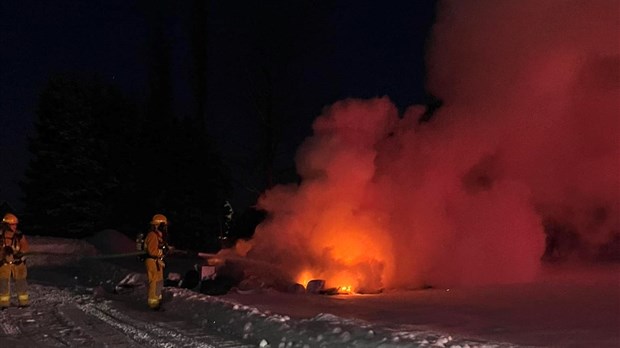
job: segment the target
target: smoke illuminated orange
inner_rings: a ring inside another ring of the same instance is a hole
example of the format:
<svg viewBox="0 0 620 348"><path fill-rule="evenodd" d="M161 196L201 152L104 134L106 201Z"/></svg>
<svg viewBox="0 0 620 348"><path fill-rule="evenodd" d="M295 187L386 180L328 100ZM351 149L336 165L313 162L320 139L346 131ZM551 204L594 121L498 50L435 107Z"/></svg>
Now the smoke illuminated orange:
<svg viewBox="0 0 620 348"><path fill-rule="evenodd" d="M428 53L429 92L441 99L441 107L433 112L429 122L424 106L413 106L401 114L389 97L341 100L325 109L313 124L313 135L302 144L295 159L301 183L275 186L263 194L256 205L270 216L255 229L255 256L283 267L286 279L325 279L327 288L351 287L352 291L378 290L384 287L407 288L528 282L539 275L549 218L571 238L566 242L576 255L598 255L605 250L614 250L620 223L620 180L618 102L620 94L620 49L618 42L617 4L612 1L573 2L560 6L551 1L503 2L489 1L471 2L454 0L440 8Z"/></svg>

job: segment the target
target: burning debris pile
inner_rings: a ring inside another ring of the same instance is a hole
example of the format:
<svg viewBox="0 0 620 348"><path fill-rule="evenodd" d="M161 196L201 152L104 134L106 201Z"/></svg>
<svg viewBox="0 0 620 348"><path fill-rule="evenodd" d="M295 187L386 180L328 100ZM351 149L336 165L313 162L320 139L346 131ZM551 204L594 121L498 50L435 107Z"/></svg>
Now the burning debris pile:
<svg viewBox="0 0 620 348"><path fill-rule="evenodd" d="M332 104L313 124L314 133L298 150L296 161L301 184L280 185L264 193L257 205L268 213L268 218L257 228L248 257L281 267L286 279L305 285L310 279L324 279L326 288L350 287L351 291L372 292L387 288L401 288L529 281L538 273L542 259L578 258L590 260L620 258L620 63L618 2L598 0L577 2L528 0L524 3L442 1L428 56L428 90L444 102L428 122L420 122L426 108L414 105L401 114L387 97L364 100L349 99Z"/></svg>

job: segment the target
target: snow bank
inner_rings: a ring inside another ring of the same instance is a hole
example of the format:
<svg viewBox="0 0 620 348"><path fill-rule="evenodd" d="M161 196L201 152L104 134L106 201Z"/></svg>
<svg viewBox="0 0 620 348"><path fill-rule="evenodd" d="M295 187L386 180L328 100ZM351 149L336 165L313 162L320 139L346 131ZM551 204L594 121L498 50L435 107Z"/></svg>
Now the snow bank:
<svg viewBox="0 0 620 348"><path fill-rule="evenodd" d="M53 237L27 236L30 246L30 250L27 256L27 261L29 266L41 266L60 265L76 261L84 257L92 256L97 254L96 248L92 245L84 240Z"/></svg>
<svg viewBox="0 0 620 348"><path fill-rule="evenodd" d="M27 236L30 247L30 252L37 253L64 254L96 255L97 251L93 245L85 241L77 239L59 238L53 237Z"/></svg>
<svg viewBox="0 0 620 348"><path fill-rule="evenodd" d="M91 237L84 239L77 239L36 236L27 236L30 246L30 251L27 257L29 266L42 266L61 265L79 261L97 255L105 254L109 255L133 252L136 250L134 241L120 232L115 230L103 230Z"/></svg>
<svg viewBox="0 0 620 348"><path fill-rule="evenodd" d="M167 310L186 312L205 327L215 329L227 335L238 337L262 347L370 347L388 348L393 347L490 347L517 347L511 344L474 341L425 330L412 330L401 327L376 325L360 320L346 319L327 313L323 313L308 319L294 319L284 315L275 314L229 300L196 293L186 289L168 288L167 291L173 294L172 300L164 305Z"/></svg>

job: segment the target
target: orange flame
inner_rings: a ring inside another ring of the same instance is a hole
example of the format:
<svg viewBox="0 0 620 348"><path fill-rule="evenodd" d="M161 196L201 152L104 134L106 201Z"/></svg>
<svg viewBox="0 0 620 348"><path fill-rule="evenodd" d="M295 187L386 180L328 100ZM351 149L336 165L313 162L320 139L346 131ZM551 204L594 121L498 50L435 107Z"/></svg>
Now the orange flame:
<svg viewBox="0 0 620 348"><path fill-rule="evenodd" d="M313 277L312 273L308 271L302 271L297 277L296 282L303 285L305 287L307 287L308 284L311 280L316 279L318 278L314 277Z"/></svg>
<svg viewBox="0 0 620 348"><path fill-rule="evenodd" d="M336 289L338 293L353 293L363 289L374 289L381 288L389 271L393 265L393 261L389 255L390 240L386 239L385 235L377 225L376 221L372 221L370 217L358 216L354 218L345 212L334 209L320 219L319 223L315 228L312 236L309 240L309 249L315 251L314 257L316 262L306 266L296 277L297 282L306 286L311 279L324 279L326 289Z"/></svg>

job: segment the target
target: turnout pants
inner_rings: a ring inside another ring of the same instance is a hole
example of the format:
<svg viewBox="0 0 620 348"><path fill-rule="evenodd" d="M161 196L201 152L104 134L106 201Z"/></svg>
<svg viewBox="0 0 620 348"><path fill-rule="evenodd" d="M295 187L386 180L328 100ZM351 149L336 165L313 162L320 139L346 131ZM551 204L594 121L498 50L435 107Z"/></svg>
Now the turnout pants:
<svg viewBox="0 0 620 348"><path fill-rule="evenodd" d="M4 263L0 268L0 308L5 308L10 306L10 294L11 278L14 278L15 287L15 291L17 294L19 306L25 306L29 304L29 297L27 291L27 268L25 263L17 264L10 264Z"/></svg>
<svg viewBox="0 0 620 348"><path fill-rule="evenodd" d="M145 261L146 271L147 269L148 285L148 292L147 303L150 308L158 308L161 304L162 296L164 263L160 260L151 258L147 258Z"/></svg>

